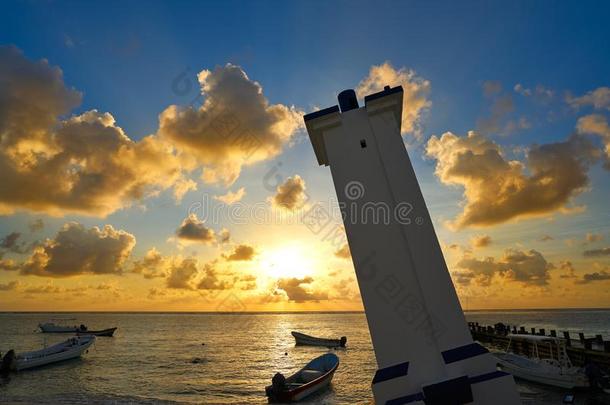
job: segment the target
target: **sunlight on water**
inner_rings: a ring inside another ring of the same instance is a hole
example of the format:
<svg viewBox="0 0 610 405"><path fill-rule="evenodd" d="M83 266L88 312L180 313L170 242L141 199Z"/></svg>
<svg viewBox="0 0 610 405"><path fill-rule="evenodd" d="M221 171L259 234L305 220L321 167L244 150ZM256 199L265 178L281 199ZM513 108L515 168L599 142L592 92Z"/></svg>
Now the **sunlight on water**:
<svg viewBox="0 0 610 405"><path fill-rule="evenodd" d="M267 403L263 390L275 372L291 374L313 358L326 352L327 348L295 347L290 331L296 330L315 335L339 338L344 335L348 337L347 348L334 350L341 362L330 389L312 398L310 403L333 403L342 404L371 403L370 385L376 366L365 318L362 313L324 314L135 314L88 313L73 315L91 328L119 327L114 338L100 337L84 358L12 375L9 381L0 382L0 402L8 401L15 402L79 403L91 401L142 402L166 402L215 404L232 403ZM608 330L610 312L564 312L469 312L466 318L486 324L501 321L535 326L556 325L556 329L584 326L583 319L588 319L589 329L580 327L589 333ZM64 335L41 334L35 331L37 324L54 316L49 314L6 314L0 314L0 349L4 352L10 348L20 351L30 350L65 339ZM520 382L519 386L525 403L561 403L562 392ZM605 401L577 402L597 404Z"/></svg>

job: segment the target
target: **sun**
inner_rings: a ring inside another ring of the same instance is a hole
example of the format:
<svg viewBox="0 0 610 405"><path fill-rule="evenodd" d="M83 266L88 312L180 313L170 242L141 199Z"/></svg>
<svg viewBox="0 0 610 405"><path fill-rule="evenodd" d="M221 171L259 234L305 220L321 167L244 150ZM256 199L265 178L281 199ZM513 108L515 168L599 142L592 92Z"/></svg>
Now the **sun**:
<svg viewBox="0 0 610 405"><path fill-rule="evenodd" d="M314 261L310 254L305 251L302 246L295 244L291 244L272 249L263 254L260 264L263 271L269 276L275 278L302 278L311 275L315 268Z"/></svg>

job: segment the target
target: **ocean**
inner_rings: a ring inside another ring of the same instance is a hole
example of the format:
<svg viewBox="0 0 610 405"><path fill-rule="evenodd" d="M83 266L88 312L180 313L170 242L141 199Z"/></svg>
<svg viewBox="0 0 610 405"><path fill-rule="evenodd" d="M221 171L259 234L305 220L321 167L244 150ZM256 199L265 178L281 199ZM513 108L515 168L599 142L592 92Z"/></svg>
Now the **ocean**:
<svg viewBox="0 0 610 405"><path fill-rule="evenodd" d="M340 365L330 388L308 401L314 404L355 404L372 402L370 385L376 366L364 313L305 313L241 314L179 313L78 313L74 314L26 313L0 313L0 350L30 351L66 339L65 335L37 333L37 324L56 317L74 318L94 329L119 327L113 338L99 337L94 346L82 358L11 375L6 379L0 379L0 403L48 403L69 404L92 403L115 404L142 403L262 404L267 402L264 391L274 373L279 371L287 375L303 366L309 360L329 350L325 348L295 346L290 331L295 330L316 335L333 337L348 336L347 348L331 350L340 357ZM467 320L486 324L503 323L585 333L591 335L600 333L610 338L610 310L580 310L520 311L475 311L466 313ZM518 381L523 404L560 404L566 392ZM591 396L577 393L576 404L610 404L610 395L600 394Z"/></svg>

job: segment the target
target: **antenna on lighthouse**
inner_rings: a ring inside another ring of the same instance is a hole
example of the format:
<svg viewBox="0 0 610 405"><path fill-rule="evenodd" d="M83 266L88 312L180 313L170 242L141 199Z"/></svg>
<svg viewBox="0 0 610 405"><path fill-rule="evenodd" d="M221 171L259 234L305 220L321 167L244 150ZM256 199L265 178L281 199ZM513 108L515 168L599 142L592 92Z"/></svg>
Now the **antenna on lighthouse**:
<svg viewBox="0 0 610 405"><path fill-rule="evenodd" d="M473 342L438 242L433 225L401 135L403 88L386 86L383 91L364 97L364 106L360 107L354 90L343 90L338 97L338 105L305 115L304 120L319 164L330 167L337 196L343 211L344 224L378 366L372 382L373 393L377 404L478 405L511 405L520 403L512 375L496 370L496 363L486 348Z"/></svg>

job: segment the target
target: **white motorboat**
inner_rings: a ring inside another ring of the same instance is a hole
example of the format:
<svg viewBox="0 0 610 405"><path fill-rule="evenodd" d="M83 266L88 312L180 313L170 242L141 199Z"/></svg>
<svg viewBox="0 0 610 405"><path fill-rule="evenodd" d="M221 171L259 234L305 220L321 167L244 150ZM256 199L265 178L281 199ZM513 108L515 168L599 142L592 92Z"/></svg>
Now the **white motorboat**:
<svg viewBox="0 0 610 405"><path fill-rule="evenodd" d="M519 335L511 334L506 352L493 352L500 368L518 378L538 383L567 389L588 388L590 384L584 368L573 366L567 354L565 342L555 337L528 335ZM532 345L532 358L510 352L511 346L516 341L526 341ZM542 344L549 348L549 357L540 358L539 348Z"/></svg>
<svg viewBox="0 0 610 405"><path fill-rule="evenodd" d="M76 325L68 325L60 323L56 323L55 321L59 321L64 322L70 320L72 321L76 319L70 318L72 319L57 319L42 323L38 325L43 333L68 333L83 332L87 331L87 327L82 324L78 326Z"/></svg>
<svg viewBox="0 0 610 405"><path fill-rule="evenodd" d="M73 337L65 341L39 350L15 354L13 350L8 351L2 360L1 368L5 371L19 371L79 357L95 342L95 336L90 335Z"/></svg>
<svg viewBox="0 0 610 405"><path fill-rule="evenodd" d="M293 331L291 333L294 338L297 345L321 346L328 347L345 347L347 339L346 337L342 337L338 339L321 338L308 335L299 332Z"/></svg>

